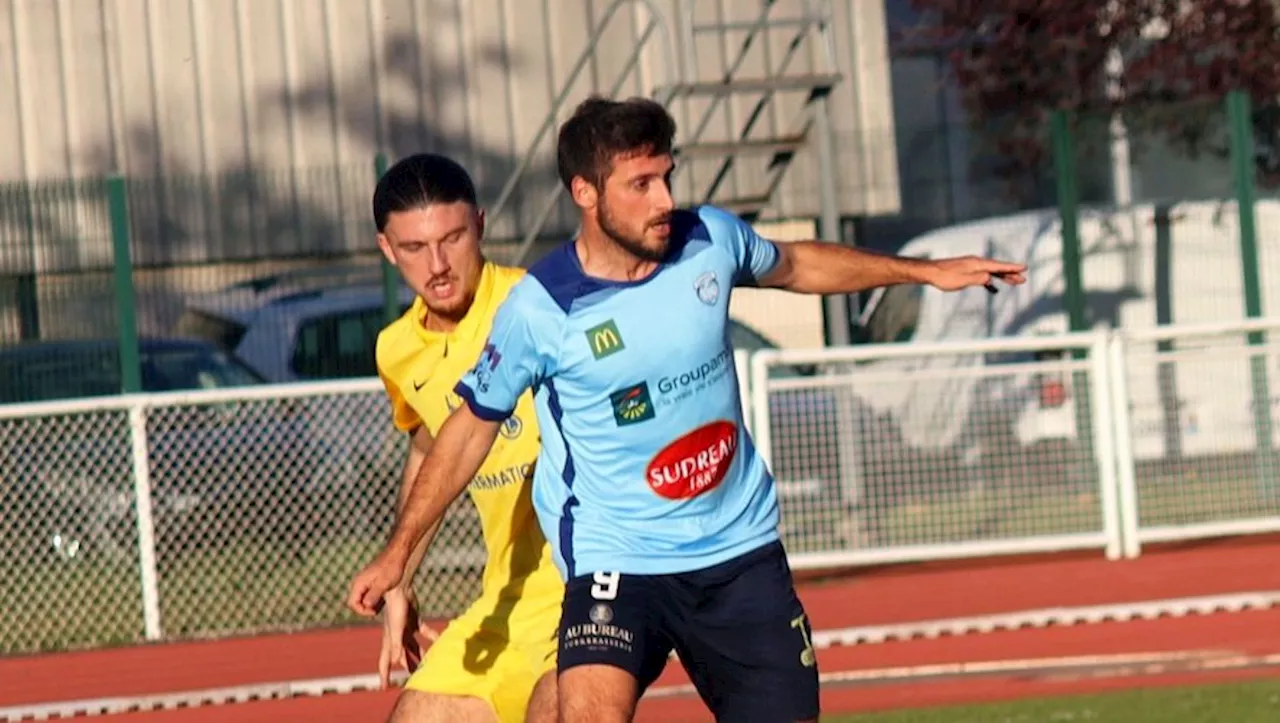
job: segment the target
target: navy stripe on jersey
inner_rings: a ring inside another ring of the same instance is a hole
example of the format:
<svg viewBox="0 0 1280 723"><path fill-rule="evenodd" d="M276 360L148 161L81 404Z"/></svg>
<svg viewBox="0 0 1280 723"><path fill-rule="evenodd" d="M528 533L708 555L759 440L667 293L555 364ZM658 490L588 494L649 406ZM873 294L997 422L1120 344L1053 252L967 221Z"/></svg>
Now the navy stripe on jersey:
<svg viewBox="0 0 1280 723"><path fill-rule="evenodd" d="M530 267L528 273L540 283L563 312L568 314L571 310L573 302L600 292L646 284L662 272L662 267L683 259L689 241L697 241L709 246L711 241L710 232L697 214L686 210L679 210L672 213L670 240L666 258L657 271L642 279L629 282L604 280L588 276L582 271L574 242L569 242L550 252L539 261Z"/></svg>
<svg viewBox="0 0 1280 723"><path fill-rule="evenodd" d="M573 538L573 508L578 505L578 501L572 493L573 482L576 474L572 452L562 426L563 411L558 394L552 381L548 379L545 383L547 390L548 409L564 444L565 460L562 477L566 485L571 491L563 506L559 527L561 555L564 560L569 578L574 575Z"/></svg>
<svg viewBox="0 0 1280 723"><path fill-rule="evenodd" d="M460 381L454 388L454 393L463 399L474 415L485 421L496 422L503 421L510 417L514 410L504 411L488 407L477 401L471 388Z"/></svg>

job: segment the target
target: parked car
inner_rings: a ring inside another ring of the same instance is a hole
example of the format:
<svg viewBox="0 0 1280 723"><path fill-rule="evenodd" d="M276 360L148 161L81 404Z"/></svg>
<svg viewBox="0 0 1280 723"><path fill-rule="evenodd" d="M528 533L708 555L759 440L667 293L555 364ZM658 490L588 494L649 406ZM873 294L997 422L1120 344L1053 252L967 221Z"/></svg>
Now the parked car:
<svg viewBox="0 0 1280 723"><path fill-rule="evenodd" d="M150 408L146 418L148 467L157 550L178 555L203 547L229 545L247 537L278 538L282 530L314 529L334 494L350 495L356 481L342 474L342 461L313 430L314 417L303 404L272 402L220 402ZM137 544L132 442L128 416L120 410L29 415L8 422L9 434L0 435L3 509L22 523L5 525L3 548L52 551L72 557L93 552L119 557L134 556ZM118 394L122 385L116 340L34 342L0 350L0 398L7 402L39 402ZM266 380L236 358L208 343L189 340L143 339L139 344L143 391L158 392L223 388L262 384Z"/></svg>
<svg viewBox="0 0 1280 723"><path fill-rule="evenodd" d="M119 394L123 388L117 339L30 342L0 349L0 405ZM142 391L150 392L245 386L264 383L265 379L242 361L211 344L192 340L143 338L139 344Z"/></svg>
<svg viewBox="0 0 1280 723"><path fill-rule="evenodd" d="M376 373L374 353L377 334L385 325L383 288L380 282L380 267L343 266L330 269L296 271L252 279L190 298L174 330L174 335L204 340L238 356L270 382L276 383L343 378L373 377ZM402 284L397 287L400 314L412 304L414 293Z"/></svg>

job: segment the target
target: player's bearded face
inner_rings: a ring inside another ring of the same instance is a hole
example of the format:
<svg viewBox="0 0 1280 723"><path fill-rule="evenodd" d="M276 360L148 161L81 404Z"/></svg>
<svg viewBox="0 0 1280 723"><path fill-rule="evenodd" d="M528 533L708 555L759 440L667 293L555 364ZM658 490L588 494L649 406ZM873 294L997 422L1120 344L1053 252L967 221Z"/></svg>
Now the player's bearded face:
<svg viewBox="0 0 1280 723"><path fill-rule="evenodd" d="M612 172L606 180L596 206L597 222L603 232L626 251L640 259L657 262L665 258L670 236L670 219L674 204L669 184L673 163L669 153L655 156L643 155L615 159Z"/></svg>
<svg viewBox="0 0 1280 723"><path fill-rule="evenodd" d="M384 253L396 266L407 284L424 302L430 313L456 321L465 315L474 297L484 262L480 246L484 220L483 212L463 201L449 204L431 204L425 207L391 214L379 241Z"/></svg>

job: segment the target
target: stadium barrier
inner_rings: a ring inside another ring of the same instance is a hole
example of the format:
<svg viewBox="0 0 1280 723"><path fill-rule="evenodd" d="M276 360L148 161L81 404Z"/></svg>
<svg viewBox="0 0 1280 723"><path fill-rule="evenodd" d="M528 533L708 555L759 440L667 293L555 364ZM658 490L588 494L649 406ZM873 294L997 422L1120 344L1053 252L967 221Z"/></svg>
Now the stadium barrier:
<svg viewBox="0 0 1280 723"><path fill-rule="evenodd" d="M1124 333L1103 332L957 343L739 352L735 359L748 428L777 478L782 534L797 570L1072 549L1099 549L1110 559L1138 555L1147 543L1280 530L1276 445L1268 372L1280 359L1265 333L1280 330L1280 319ZM349 578L376 553L390 530L407 440L393 429L379 381L359 380L115 397L0 407L1 529L0 654L325 627L357 621L342 605ZM424 617L455 615L477 594L485 556L475 511L465 496L451 510L415 583Z"/></svg>

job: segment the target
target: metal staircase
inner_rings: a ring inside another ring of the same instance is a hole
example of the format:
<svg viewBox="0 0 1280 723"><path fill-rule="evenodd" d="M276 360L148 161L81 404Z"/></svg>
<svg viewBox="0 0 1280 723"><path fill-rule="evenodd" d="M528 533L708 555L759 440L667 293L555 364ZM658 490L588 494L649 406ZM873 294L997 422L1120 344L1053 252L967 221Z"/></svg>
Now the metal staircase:
<svg viewBox="0 0 1280 723"><path fill-rule="evenodd" d="M681 192L678 203L713 203L753 221L776 202L778 191L797 153L815 142L822 235L835 239L839 215L835 189L834 146L827 98L840 80L831 30L832 12L830 0L763 0L731 3L732 11L754 19L699 22L699 17L721 4L686 0L668 0L679 17L681 53L674 54L671 27L654 0L615 0L604 12L527 151L490 208L490 217L498 221L509 209L520 181L527 175L548 133L556 128L580 74L599 49L601 36L622 7L640 3L647 10L648 22L640 29L639 40L607 95L615 96L640 65L645 45L657 35L668 79L652 89L651 96L669 108L679 121L675 188L693 186L693 198ZM564 189L558 183L546 193L531 225L525 226L513 262L522 264L550 218ZM711 78L699 72L698 52L725 48L733 41L738 50ZM732 116L744 101L751 107L740 121ZM744 70L752 57L763 72L749 74ZM780 38L785 39L779 59L770 57ZM682 186L680 176L688 172L698 179Z"/></svg>
<svg viewBox="0 0 1280 723"><path fill-rule="evenodd" d="M674 101L706 98L710 100L697 122L680 141L676 154L682 159L719 159L710 181L694 201L718 205L754 222L773 202L796 153L817 140L818 147L820 194L830 185L831 219L823 218L823 226L834 231L835 216L834 169L830 167L834 151L823 146L832 144L827 97L840 80L830 28L832 16L830 2L762 0L757 16L749 22L722 21L703 24L697 23L694 0L685 3L683 74L691 79L655 91L671 105ZM698 67L698 44L703 37L724 41L736 35L742 38L732 61L727 63L720 77L704 81ZM755 98L755 103L740 124L736 124L726 138L705 140L717 111L729 111L727 100ZM803 95L791 102L795 114L790 127L780 133L762 129L772 106L786 105L786 96ZM734 167L748 166L746 176L759 182L745 192L721 193ZM778 30L789 35L781 58L774 64L767 49ZM765 72L747 76L742 69L756 50ZM792 70L792 66L807 48L813 70ZM789 5L801 8L801 15L777 17L780 6Z"/></svg>

